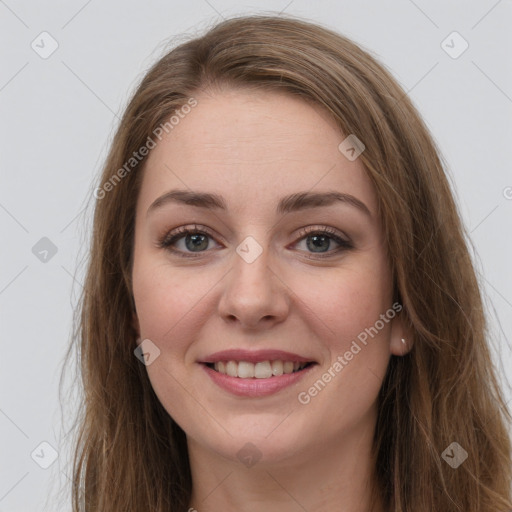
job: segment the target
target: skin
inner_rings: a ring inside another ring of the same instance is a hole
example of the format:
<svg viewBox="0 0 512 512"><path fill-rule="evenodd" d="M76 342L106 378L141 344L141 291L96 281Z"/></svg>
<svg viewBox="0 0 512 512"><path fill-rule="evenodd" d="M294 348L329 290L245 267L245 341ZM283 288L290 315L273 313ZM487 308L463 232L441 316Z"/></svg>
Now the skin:
<svg viewBox="0 0 512 512"><path fill-rule="evenodd" d="M350 162L337 148L345 137L323 111L289 95L265 91L222 90L194 95L199 104L150 152L137 204L133 272L133 291L137 314L133 321L142 339L151 339L161 353L147 369L153 387L162 405L187 434L194 489L190 506L201 512L224 510L262 511L339 510L346 512L366 512L374 467L371 448L377 413L376 400L391 354L403 355L412 345L398 315L387 323L308 404L300 404L297 393L308 390L365 329L373 325L392 305L392 285L374 188L359 158ZM214 352L232 348L279 349L302 355L318 363L301 381L270 396L258 398L237 397L215 385L198 362ZM353 195L367 206L371 216L344 202L276 216L275 207L281 196L304 191L334 191ZM177 188L222 194L228 206L227 212L170 203L147 214L149 206L165 192ZM198 252L181 237L173 248L198 257L181 257L158 245L158 239L176 228L196 223L212 231L207 248ZM331 256L321 259L299 230L307 226L333 228L341 237L350 239L355 247L337 252L338 244L334 240L322 246ZM238 255L236 248L249 235L261 245L262 254L250 264ZM249 441L262 457L250 468L240 461L236 454Z"/></svg>

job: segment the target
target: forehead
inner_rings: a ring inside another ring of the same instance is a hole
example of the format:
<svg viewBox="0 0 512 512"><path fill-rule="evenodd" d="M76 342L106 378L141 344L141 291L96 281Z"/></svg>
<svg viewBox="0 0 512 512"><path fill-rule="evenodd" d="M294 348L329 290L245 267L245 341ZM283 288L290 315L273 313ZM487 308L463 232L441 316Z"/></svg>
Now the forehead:
<svg viewBox="0 0 512 512"><path fill-rule="evenodd" d="M151 151L146 162L139 203L145 210L156 197L173 188L199 190L221 194L226 198L229 208L239 212L257 202L259 206L273 208L282 195L298 192L334 190L354 195L366 203L371 212L376 212L376 200L371 182L360 160L350 161L339 151L338 146L346 137L324 111L288 94L266 91L239 90L211 93L202 93L194 96L198 104L176 124Z"/></svg>

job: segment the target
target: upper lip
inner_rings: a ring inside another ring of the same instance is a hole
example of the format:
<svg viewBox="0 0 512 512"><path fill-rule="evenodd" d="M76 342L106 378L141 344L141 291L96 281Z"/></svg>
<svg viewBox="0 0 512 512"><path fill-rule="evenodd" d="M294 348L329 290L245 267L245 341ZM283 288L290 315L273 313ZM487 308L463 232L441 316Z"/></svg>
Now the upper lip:
<svg viewBox="0 0 512 512"><path fill-rule="evenodd" d="M221 361L245 361L255 363L265 361L273 361L277 360L297 362L315 362L312 358L304 357L294 353L278 350L256 350L258 351L239 349L230 349L232 350L227 350L216 352L206 357L199 362L206 363L213 363Z"/></svg>

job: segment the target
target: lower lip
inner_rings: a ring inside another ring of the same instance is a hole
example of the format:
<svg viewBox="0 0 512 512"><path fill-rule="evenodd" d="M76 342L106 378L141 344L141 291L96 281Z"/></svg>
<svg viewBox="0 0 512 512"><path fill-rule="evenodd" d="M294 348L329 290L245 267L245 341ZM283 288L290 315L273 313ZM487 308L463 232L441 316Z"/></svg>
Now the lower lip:
<svg viewBox="0 0 512 512"><path fill-rule="evenodd" d="M281 390L296 383L306 375L316 365L313 364L298 372L260 379L254 378L245 379L222 374L216 371L204 364L201 365L212 380L216 384L223 389L230 392L235 395L246 397L264 397L276 393Z"/></svg>

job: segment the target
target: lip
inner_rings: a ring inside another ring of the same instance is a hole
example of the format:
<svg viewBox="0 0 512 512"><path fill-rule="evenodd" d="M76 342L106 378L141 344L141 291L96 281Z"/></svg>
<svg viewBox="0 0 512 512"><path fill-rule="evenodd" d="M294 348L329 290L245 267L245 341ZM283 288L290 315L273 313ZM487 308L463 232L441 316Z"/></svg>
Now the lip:
<svg viewBox="0 0 512 512"><path fill-rule="evenodd" d="M201 363L213 363L221 361L245 361L255 363L269 360L270 361L280 360L284 361L301 362L311 362L318 363L314 359L301 356L300 355L284 351L271 349L254 351L241 349L232 349L216 352L208 356L204 360L198 361Z"/></svg>
<svg viewBox="0 0 512 512"><path fill-rule="evenodd" d="M300 371L294 373L260 379L256 378L250 378L246 379L235 377L231 377L225 374L221 374L203 363L201 366L214 383L223 389L235 395L243 397L252 398L262 397L274 394L296 383L306 375L313 368L318 365L313 364ZM301 360L302 363L308 360Z"/></svg>

